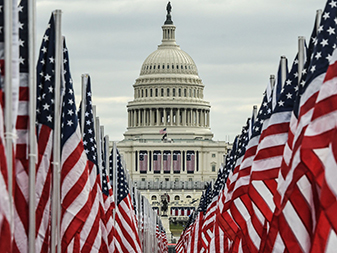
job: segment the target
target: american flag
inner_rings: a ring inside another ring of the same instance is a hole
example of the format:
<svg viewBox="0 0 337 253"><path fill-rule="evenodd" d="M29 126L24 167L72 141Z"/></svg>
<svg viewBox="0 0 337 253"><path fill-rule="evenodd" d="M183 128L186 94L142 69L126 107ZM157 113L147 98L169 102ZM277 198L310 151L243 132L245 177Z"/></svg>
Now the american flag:
<svg viewBox="0 0 337 253"><path fill-rule="evenodd" d="M167 133L166 128L162 129L158 132L161 134L166 134Z"/></svg>
<svg viewBox="0 0 337 253"><path fill-rule="evenodd" d="M36 252L47 251L50 243L50 216L51 202L50 198L51 190L51 167L53 147L54 113L54 93L55 81L54 70L55 48L55 36L54 17L52 14L41 44L37 67L37 107L36 111L38 148L38 159L36 175L36 229L37 233L36 244Z"/></svg>
<svg viewBox="0 0 337 253"><path fill-rule="evenodd" d="M216 211L218 206L219 200L219 195L224 183L224 179L225 175L224 171L221 169L219 169L218 174L218 176L214 185L214 188L212 194L210 194L212 199L210 204L208 205L203 223L201 237L203 246L206 252L209 252L209 245L211 241L211 240L214 236L213 232L214 230L215 221L216 217Z"/></svg>
<svg viewBox="0 0 337 253"><path fill-rule="evenodd" d="M335 110L334 100L336 80L336 54L335 50L337 41L336 34L337 2L328 0L325 7L315 40L315 44L304 85L300 91L298 122L294 137L291 161L287 175L288 182L282 203L282 212L284 219L284 230L291 234L293 238L286 238L282 237L286 250L298 250L315 252L334 252L336 246L332 241L336 234L332 228L336 224L331 218L331 203L336 201L335 195L331 181L336 173L335 166L334 143L336 122L333 118ZM319 200L320 206L315 205ZM291 224L289 218L293 219ZM330 219L332 223L328 224ZM292 243L295 239L296 243Z"/></svg>
<svg viewBox="0 0 337 253"><path fill-rule="evenodd" d="M195 156L194 151L188 151L186 157L186 163L187 173L194 173L195 165Z"/></svg>
<svg viewBox="0 0 337 253"><path fill-rule="evenodd" d="M139 158L139 169L141 173L146 173L147 171L148 164L147 159L148 161L148 155L146 151L144 152L145 151L141 152L140 151Z"/></svg>
<svg viewBox="0 0 337 253"><path fill-rule="evenodd" d="M19 97L19 103L17 120L16 125L17 140L16 144L15 163L16 172L14 202L15 210L14 208L15 217L14 222L15 224L13 248L18 251L25 252L28 247L28 230L29 224L28 199L29 191L28 193L29 186L28 182L29 172L29 161L28 157L29 149L29 144L28 142L29 134L28 130L29 126L29 102L28 71L29 64L28 53L28 5L27 0L22 0L18 8L19 10L19 17L20 27L19 32L20 52L20 74Z"/></svg>
<svg viewBox="0 0 337 253"><path fill-rule="evenodd" d="M128 184L126 180L126 175L121 163L121 158L117 150L117 202L115 218L115 227L116 231L114 239L115 249L116 252L141 252L141 246L138 233L138 228L131 197Z"/></svg>
<svg viewBox="0 0 337 253"><path fill-rule="evenodd" d="M164 173L170 173L171 169L171 152L169 151L164 151L163 158L163 169Z"/></svg>
<svg viewBox="0 0 337 253"><path fill-rule="evenodd" d="M174 173L180 173L181 167L181 155L180 151L174 151L173 154L173 169Z"/></svg>
<svg viewBox="0 0 337 253"><path fill-rule="evenodd" d="M159 151L154 151L153 154L153 169L154 173L160 173L161 169L161 152Z"/></svg>
<svg viewBox="0 0 337 253"><path fill-rule="evenodd" d="M90 210L90 214L85 222L80 235L81 241L80 243L81 251L90 252L98 252L103 246L102 244L101 246L102 238L101 209L103 204L103 200L101 186L101 180L97 160L97 152L95 136L94 121L92 106L92 97L90 76L88 76L86 80L86 94L84 108L85 108L84 112L83 141L85 152L87 156L89 168L90 192L89 201L88 206ZM81 124L82 110L82 100L78 113L79 123Z"/></svg>
<svg viewBox="0 0 337 253"><path fill-rule="evenodd" d="M282 161L283 154L286 143L288 139L289 125L295 99L297 97L298 87L298 61L296 56L290 73L288 75L285 83L269 121L267 126L261 134L256 154L252 165L251 174L251 181L248 193L254 204L258 210L254 209L254 215L260 215L259 219L262 224L268 224L267 231L275 210L275 205L273 198L277 188L277 180ZM265 245L266 236L260 237L261 245Z"/></svg>
<svg viewBox="0 0 337 253"><path fill-rule="evenodd" d="M316 24L315 24L307 53L307 61L302 72L302 76L299 87L299 94L295 100L293 112L291 116L287 143L284 149L282 163L279 174L277 190L274 197L276 208L268 237L267 250L279 250L288 249L297 251L300 250L307 251L310 247L313 228L314 220L308 219L308 216L315 215L314 213L310 214L313 210L311 204L314 200L307 196L314 196L313 193L309 193L311 178L304 175L305 168L300 160L300 148L304 132L311 117L312 113L311 109L314 105L316 98L310 96L318 91L317 83L308 87L307 81L309 77L314 69L310 65L315 61L319 59L321 52L316 53L312 53L318 43L318 39L322 34L317 35L316 30ZM301 173L303 176L298 182ZM300 189L306 189L304 192ZM290 218L293 221L289 222Z"/></svg>
<svg viewBox="0 0 337 253"><path fill-rule="evenodd" d="M63 56L63 72L65 89L62 103L61 124L61 227L61 247L63 252L72 251L79 251L81 246L83 246L83 242L80 241L81 237L80 233L82 228L90 213L91 202L90 195L91 190L89 176L89 164L81 136L80 128L76 112L76 107L73 87L70 73L68 52L64 41Z"/></svg>

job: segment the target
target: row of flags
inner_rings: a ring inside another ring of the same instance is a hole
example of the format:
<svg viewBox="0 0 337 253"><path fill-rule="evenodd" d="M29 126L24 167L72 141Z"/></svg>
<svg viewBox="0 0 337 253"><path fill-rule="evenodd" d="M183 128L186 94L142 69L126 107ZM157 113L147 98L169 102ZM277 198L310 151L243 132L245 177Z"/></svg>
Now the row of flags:
<svg viewBox="0 0 337 253"><path fill-rule="evenodd" d="M167 252L167 237L160 219L150 205L133 184L124 162L115 145L110 152L109 139L95 114L95 108L92 104L91 79L89 75L82 75L83 93L79 111L76 107L73 85L70 71L69 56L65 38L61 36L60 11L56 11L52 14L42 41L36 68L29 45L32 42L28 27L29 23L34 21L34 17L29 16L29 8L36 8L27 0L22 0L19 6L14 0L12 8L5 8L1 0L0 24L7 29L6 22L12 23L13 34L10 48L18 54L12 53L10 58L6 58L8 30L0 29L0 55L5 57L0 59L1 73L0 106L0 244L1 252L138 252ZM6 61L13 65L12 71L5 72ZM4 116L13 118L14 125L6 123ZM5 13L11 10L13 19L7 20ZM30 69L36 72L36 80L31 77ZM15 69L20 70L19 78L15 78ZM12 99L12 106L8 107L8 99Z"/></svg>
<svg viewBox="0 0 337 253"><path fill-rule="evenodd" d="M290 71L284 66L285 79L278 77L276 82L268 85L258 112L248 119L241 132L234 140L232 149L226 158L224 166L219 170L218 177L213 188L210 184L203 193L198 209L190 218L189 222L182 233L176 247L176 252L336 252L337 223L335 217L337 193L337 123L336 119L337 91L337 35L337 1L328 0L323 11L318 12L314 28L307 46L301 38L299 51L294 60Z"/></svg>

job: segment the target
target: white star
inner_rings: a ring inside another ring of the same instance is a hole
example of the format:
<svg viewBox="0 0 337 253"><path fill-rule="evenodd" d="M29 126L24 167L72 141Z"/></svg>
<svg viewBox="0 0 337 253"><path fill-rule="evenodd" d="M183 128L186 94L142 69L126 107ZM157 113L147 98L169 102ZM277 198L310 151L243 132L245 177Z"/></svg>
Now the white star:
<svg viewBox="0 0 337 253"><path fill-rule="evenodd" d="M43 110L49 110L50 105L46 103L43 105Z"/></svg>
<svg viewBox="0 0 337 253"><path fill-rule="evenodd" d="M71 94L73 94L73 90L71 89L69 89L68 93Z"/></svg>
<svg viewBox="0 0 337 253"><path fill-rule="evenodd" d="M268 103L266 101L265 103L264 101L263 106L266 107Z"/></svg>
<svg viewBox="0 0 337 253"><path fill-rule="evenodd" d="M85 117L88 117L89 115L89 113L87 112L85 112Z"/></svg>
<svg viewBox="0 0 337 253"><path fill-rule="evenodd" d="M51 81L51 76L48 74L46 74L45 77L45 81Z"/></svg>
<svg viewBox="0 0 337 253"><path fill-rule="evenodd" d="M315 64L314 66L312 66L310 70L312 73L315 72L316 68Z"/></svg>
<svg viewBox="0 0 337 253"><path fill-rule="evenodd" d="M46 47L44 47L40 50L44 53L48 52L47 51Z"/></svg>
<svg viewBox="0 0 337 253"><path fill-rule="evenodd" d="M44 59L43 59L39 62L43 65L45 64L45 63Z"/></svg>
<svg viewBox="0 0 337 253"><path fill-rule="evenodd" d="M53 91L53 87L51 86L49 86L48 89L51 94Z"/></svg>
<svg viewBox="0 0 337 253"><path fill-rule="evenodd" d="M281 106L279 107L284 106L284 101L280 100L278 103L278 105Z"/></svg>
<svg viewBox="0 0 337 253"><path fill-rule="evenodd" d="M19 22L18 24L19 28L19 29L23 29L23 25L25 24Z"/></svg>
<svg viewBox="0 0 337 253"><path fill-rule="evenodd" d="M88 91L87 96L91 97L91 92L89 92Z"/></svg>
<svg viewBox="0 0 337 253"><path fill-rule="evenodd" d="M87 141L84 140L83 143L85 147L87 145Z"/></svg>
<svg viewBox="0 0 337 253"><path fill-rule="evenodd" d="M19 46L24 47L24 41L20 39L19 40Z"/></svg>
<svg viewBox="0 0 337 253"><path fill-rule="evenodd" d="M287 93L289 94L286 94L287 99L291 99L292 98L292 94L291 93Z"/></svg>
<svg viewBox="0 0 337 253"><path fill-rule="evenodd" d="M317 61L320 57L321 59L321 52L317 52L315 56L315 57Z"/></svg>
<svg viewBox="0 0 337 253"><path fill-rule="evenodd" d="M68 126L72 126L73 124L72 120L68 120L67 123Z"/></svg>
<svg viewBox="0 0 337 253"><path fill-rule="evenodd" d="M319 33L323 31L323 26L319 26L319 28L317 30L318 34Z"/></svg>
<svg viewBox="0 0 337 253"><path fill-rule="evenodd" d="M52 122L52 116L50 115L48 116L47 117L47 121Z"/></svg>
<svg viewBox="0 0 337 253"><path fill-rule="evenodd" d="M330 55L327 55L326 59L327 59L330 63L332 59L332 55L328 54Z"/></svg>
<svg viewBox="0 0 337 253"><path fill-rule="evenodd" d="M88 125L92 124L91 123L90 120L86 121L87 126Z"/></svg>
<svg viewBox="0 0 337 253"><path fill-rule="evenodd" d="M68 99L68 104L72 105L74 103L72 99Z"/></svg>
<svg viewBox="0 0 337 253"><path fill-rule="evenodd" d="M325 12L323 15L324 20L328 19L329 17L330 19L330 13L329 12Z"/></svg>
<svg viewBox="0 0 337 253"><path fill-rule="evenodd" d="M44 35L43 39L45 42L49 40L49 37L46 35Z"/></svg>
<svg viewBox="0 0 337 253"><path fill-rule="evenodd" d="M23 11L23 6L19 5L18 7L18 11L21 12Z"/></svg>
<svg viewBox="0 0 337 253"><path fill-rule="evenodd" d="M337 7L337 2L336 2L332 0L329 4L331 7L332 8Z"/></svg>
<svg viewBox="0 0 337 253"><path fill-rule="evenodd" d="M286 85L291 85L292 81L288 79L286 82Z"/></svg>
<svg viewBox="0 0 337 253"><path fill-rule="evenodd" d="M335 28L329 27L330 28L326 31L330 34L328 35L335 34Z"/></svg>
<svg viewBox="0 0 337 253"><path fill-rule="evenodd" d="M298 73L297 71L294 75L295 79L296 78L298 77Z"/></svg>
<svg viewBox="0 0 337 253"><path fill-rule="evenodd" d="M87 155L89 152L89 150L86 149L85 152Z"/></svg>
<svg viewBox="0 0 337 253"><path fill-rule="evenodd" d="M54 58L52 57L49 58L50 62L50 63L54 63Z"/></svg>
<svg viewBox="0 0 337 253"><path fill-rule="evenodd" d="M72 110L68 110L68 115L72 116L74 113Z"/></svg>
<svg viewBox="0 0 337 253"><path fill-rule="evenodd" d="M323 47L327 45L328 45L328 39L322 39L321 43L320 43Z"/></svg>
<svg viewBox="0 0 337 253"><path fill-rule="evenodd" d="M24 60L26 60L20 56L19 59L20 64L24 64Z"/></svg>

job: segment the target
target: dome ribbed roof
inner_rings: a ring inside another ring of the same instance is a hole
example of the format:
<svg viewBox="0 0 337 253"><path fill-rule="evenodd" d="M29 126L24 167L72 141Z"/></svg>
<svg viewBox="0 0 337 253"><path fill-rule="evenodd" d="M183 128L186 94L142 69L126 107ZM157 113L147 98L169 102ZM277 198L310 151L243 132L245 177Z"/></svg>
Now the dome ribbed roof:
<svg viewBox="0 0 337 253"><path fill-rule="evenodd" d="M198 75L198 71L196 66L193 60L187 53L182 50L177 46L173 47L167 46L163 46L165 47L160 47L155 51L148 56L144 62L142 66L140 75L151 74L163 74L168 73L185 74L189 74Z"/></svg>

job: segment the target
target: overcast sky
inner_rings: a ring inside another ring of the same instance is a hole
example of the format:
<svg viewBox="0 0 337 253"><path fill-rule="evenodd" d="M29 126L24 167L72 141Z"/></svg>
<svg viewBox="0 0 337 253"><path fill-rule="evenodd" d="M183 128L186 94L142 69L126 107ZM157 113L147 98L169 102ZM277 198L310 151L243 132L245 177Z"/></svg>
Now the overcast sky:
<svg viewBox="0 0 337 253"><path fill-rule="evenodd" d="M172 19L176 28L176 40L178 45L194 59L200 76L205 86L204 99L211 103L211 129L214 134L214 140L227 140L231 142L251 115L253 105L260 105L263 93L269 81L269 76L277 72L280 56L285 55L288 59L290 68L298 47L298 36L309 38L314 24L316 10L324 8L326 0L172 0ZM166 19L166 0L37 0L37 49L40 45L42 37L52 11L56 9L62 9L62 32L66 38L69 51L71 73L74 81L77 105L80 101L80 89L81 74L86 73L90 74L92 82L93 102L97 107L97 114L105 128L105 134L109 135L111 140L122 140L127 124L126 104L133 99L133 85L140 72L141 65L149 54L156 50L161 41L162 35L161 27Z"/></svg>

